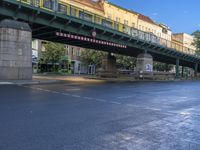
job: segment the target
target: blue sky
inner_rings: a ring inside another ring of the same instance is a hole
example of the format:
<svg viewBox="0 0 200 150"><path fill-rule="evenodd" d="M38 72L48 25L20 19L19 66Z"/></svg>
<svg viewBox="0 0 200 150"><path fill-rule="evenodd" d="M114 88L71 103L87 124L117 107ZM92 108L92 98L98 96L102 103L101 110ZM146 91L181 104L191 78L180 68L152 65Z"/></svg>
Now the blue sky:
<svg viewBox="0 0 200 150"><path fill-rule="evenodd" d="M108 0L111 2L121 6L135 11L151 17L154 21L163 23L167 25L171 28L174 33L179 33L183 32L191 34L192 33L196 30L200 29L200 0Z"/></svg>

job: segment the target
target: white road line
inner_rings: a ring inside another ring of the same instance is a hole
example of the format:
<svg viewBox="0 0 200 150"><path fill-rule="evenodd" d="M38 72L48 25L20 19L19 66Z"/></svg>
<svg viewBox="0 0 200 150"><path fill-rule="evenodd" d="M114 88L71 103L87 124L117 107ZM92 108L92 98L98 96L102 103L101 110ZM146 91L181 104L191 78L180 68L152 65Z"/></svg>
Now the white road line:
<svg viewBox="0 0 200 150"><path fill-rule="evenodd" d="M103 102L108 102L106 100L102 99L93 99L96 101Z"/></svg>
<svg viewBox="0 0 200 150"><path fill-rule="evenodd" d="M77 88L74 88L70 89L65 89L68 91L80 91L82 89Z"/></svg>
<svg viewBox="0 0 200 150"><path fill-rule="evenodd" d="M88 97L82 97L85 99L92 100L94 98Z"/></svg>
<svg viewBox="0 0 200 150"><path fill-rule="evenodd" d="M0 82L0 85L12 85L14 83L10 82Z"/></svg>
<svg viewBox="0 0 200 150"><path fill-rule="evenodd" d="M134 96L124 96L120 97L117 97L117 99L123 99L132 98Z"/></svg>
<svg viewBox="0 0 200 150"><path fill-rule="evenodd" d="M40 90L47 92L52 92L50 90L42 89Z"/></svg>
<svg viewBox="0 0 200 150"><path fill-rule="evenodd" d="M55 91L50 91L55 94L61 94L59 92Z"/></svg>
<svg viewBox="0 0 200 150"><path fill-rule="evenodd" d="M63 95L70 96L70 94L66 93L59 93Z"/></svg>
<svg viewBox="0 0 200 150"><path fill-rule="evenodd" d="M75 97L77 98L81 98L89 100L92 100L100 102L104 102L112 104L121 105L122 105L124 104L116 101L110 101L103 99L94 98L90 97L83 97L79 95L69 94L70 93L65 93L54 91L49 90L40 88L36 88L27 86L24 86L22 87L29 88L41 91L50 92L56 94L61 94L67 96ZM152 107L153 108L149 107L145 107L132 104L125 104L126 106L133 107L139 107L143 109L145 109L157 111L161 111L161 109L154 108ZM129 98L133 96L127 96L125 97L117 97L120 98Z"/></svg>
<svg viewBox="0 0 200 150"><path fill-rule="evenodd" d="M107 101L110 103L120 105L123 104L115 101L114 101Z"/></svg>
<svg viewBox="0 0 200 150"><path fill-rule="evenodd" d="M82 96L76 95L70 95L73 97L80 98Z"/></svg>
<svg viewBox="0 0 200 150"><path fill-rule="evenodd" d="M43 91L43 89L39 88L32 88L35 89Z"/></svg>
<svg viewBox="0 0 200 150"><path fill-rule="evenodd" d="M136 105L131 104L126 104L127 106L132 107L141 107Z"/></svg>

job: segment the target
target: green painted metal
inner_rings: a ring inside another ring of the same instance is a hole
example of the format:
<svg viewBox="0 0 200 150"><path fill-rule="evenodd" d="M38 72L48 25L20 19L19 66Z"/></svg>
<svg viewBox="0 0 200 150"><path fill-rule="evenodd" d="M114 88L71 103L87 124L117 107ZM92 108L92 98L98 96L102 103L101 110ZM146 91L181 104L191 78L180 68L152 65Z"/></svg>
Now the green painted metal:
<svg viewBox="0 0 200 150"><path fill-rule="evenodd" d="M179 63L180 61L178 57L176 60L176 78L178 79L180 75L179 74Z"/></svg>
<svg viewBox="0 0 200 150"><path fill-rule="evenodd" d="M194 69L194 73L195 77L197 77L198 69L198 63L195 63Z"/></svg>

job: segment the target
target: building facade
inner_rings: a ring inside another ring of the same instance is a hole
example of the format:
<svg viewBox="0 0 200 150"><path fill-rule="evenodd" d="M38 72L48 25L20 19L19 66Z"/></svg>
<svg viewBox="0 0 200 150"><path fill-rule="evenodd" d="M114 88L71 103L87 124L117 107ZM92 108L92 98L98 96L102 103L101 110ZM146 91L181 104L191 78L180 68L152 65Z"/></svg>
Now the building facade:
<svg viewBox="0 0 200 150"><path fill-rule="evenodd" d="M193 44L194 40L194 36L190 35L186 33L177 33L172 35L172 39L173 43L175 43L177 46L177 50L181 51L185 53L191 54L195 54L196 48Z"/></svg>

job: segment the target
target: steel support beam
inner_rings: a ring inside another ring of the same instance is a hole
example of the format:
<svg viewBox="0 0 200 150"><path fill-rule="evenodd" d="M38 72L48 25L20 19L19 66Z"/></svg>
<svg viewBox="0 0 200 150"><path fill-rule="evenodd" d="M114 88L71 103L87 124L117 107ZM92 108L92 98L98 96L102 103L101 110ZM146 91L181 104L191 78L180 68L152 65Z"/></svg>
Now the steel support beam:
<svg viewBox="0 0 200 150"><path fill-rule="evenodd" d="M194 76L197 77L198 69L198 63L195 63L194 70Z"/></svg>
<svg viewBox="0 0 200 150"><path fill-rule="evenodd" d="M178 57L176 60L176 78L179 78L179 65L180 61Z"/></svg>

